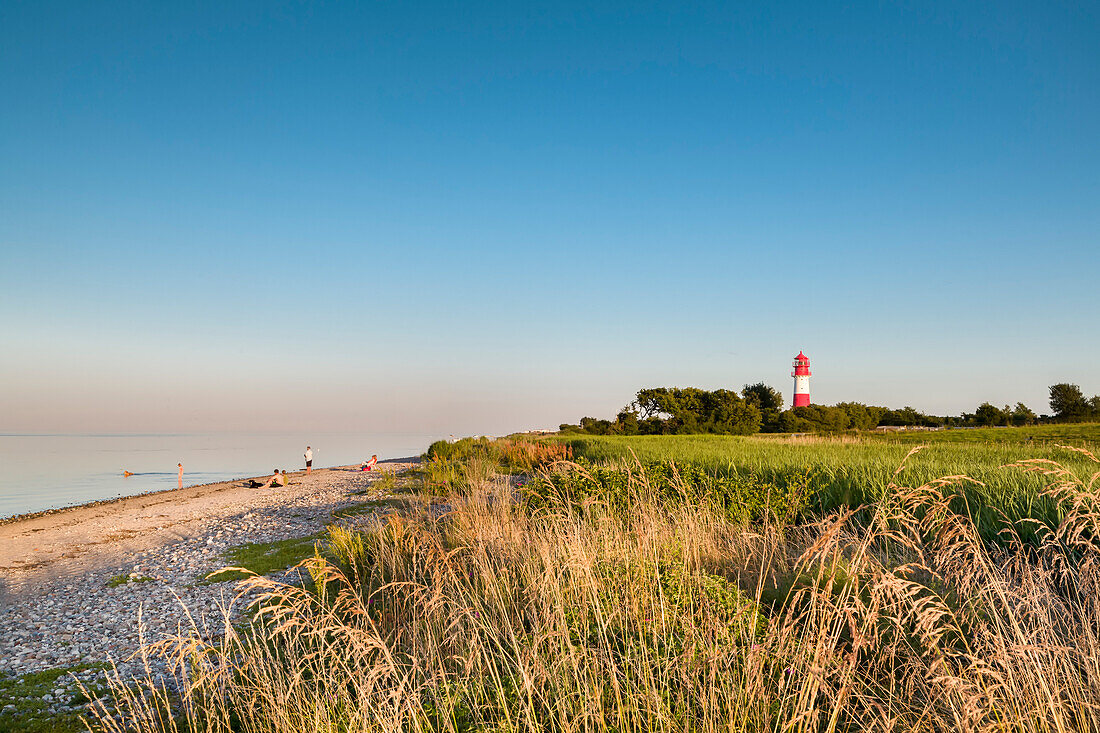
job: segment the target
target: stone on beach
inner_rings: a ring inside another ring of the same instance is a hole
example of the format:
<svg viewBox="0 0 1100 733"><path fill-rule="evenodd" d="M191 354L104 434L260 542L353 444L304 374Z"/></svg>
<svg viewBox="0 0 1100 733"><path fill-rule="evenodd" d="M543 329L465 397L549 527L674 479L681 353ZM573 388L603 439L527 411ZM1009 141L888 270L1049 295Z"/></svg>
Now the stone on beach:
<svg viewBox="0 0 1100 733"><path fill-rule="evenodd" d="M355 471L315 470L310 477L295 476L295 484L280 492L224 491L215 507L208 502L200 513L185 505L176 507L178 539L165 539L153 524L135 537L117 516L90 556L61 557L38 568L0 570L4 590L0 610L0 673L20 674L73 665L114 663L123 677L143 674L143 662L136 654L142 641L150 642L192 627L205 638L215 638L224 626L223 608L230 606L237 592L233 581L202 583L206 575L222 567L225 548L250 543L264 543L312 535L333 521L333 511L368 497L361 495L378 476ZM72 680L66 677L57 681L59 687L49 694L52 703L70 694L62 685ZM167 672L162 660L153 660L158 675ZM10 534L18 528L18 523L3 527ZM113 578L125 578L110 588L107 581ZM150 497L131 497L128 501L146 500ZM127 537L110 540L110 533Z"/></svg>

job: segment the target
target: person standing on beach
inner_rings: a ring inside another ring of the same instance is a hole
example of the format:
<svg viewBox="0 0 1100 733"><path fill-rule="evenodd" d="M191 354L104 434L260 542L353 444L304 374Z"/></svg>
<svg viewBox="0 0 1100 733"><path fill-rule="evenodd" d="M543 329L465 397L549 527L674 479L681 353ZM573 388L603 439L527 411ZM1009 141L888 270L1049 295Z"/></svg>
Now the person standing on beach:
<svg viewBox="0 0 1100 733"><path fill-rule="evenodd" d="M304 456L306 469L306 474L310 476L313 457L311 446L307 446Z"/></svg>
<svg viewBox="0 0 1100 733"><path fill-rule="evenodd" d="M182 489L183 473L183 467L182 463L178 463L178 479L177 483L179 489Z"/></svg>

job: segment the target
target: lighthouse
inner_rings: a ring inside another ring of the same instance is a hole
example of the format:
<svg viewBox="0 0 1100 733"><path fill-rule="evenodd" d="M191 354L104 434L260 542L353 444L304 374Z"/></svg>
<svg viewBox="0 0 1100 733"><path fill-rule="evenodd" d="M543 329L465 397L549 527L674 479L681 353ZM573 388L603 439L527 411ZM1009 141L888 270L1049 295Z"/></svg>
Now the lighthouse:
<svg viewBox="0 0 1100 733"><path fill-rule="evenodd" d="M799 354L794 359L792 376L794 377L794 384L793 407L810 406L809 380L811 373L809 366L809 360L800 350Z"/></svg>

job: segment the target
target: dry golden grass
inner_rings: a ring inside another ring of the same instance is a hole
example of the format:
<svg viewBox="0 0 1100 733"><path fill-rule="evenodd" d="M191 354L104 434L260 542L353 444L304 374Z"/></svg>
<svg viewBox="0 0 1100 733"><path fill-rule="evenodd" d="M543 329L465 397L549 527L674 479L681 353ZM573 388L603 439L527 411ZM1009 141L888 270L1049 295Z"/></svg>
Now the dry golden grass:
<svg viewBox="0 0 1100 733"><path fill-rule="evenodd" d="M947 487L965 477L950 477L915 488L897 487L865 526L844 511L800 528L738 526L696 507L660 508L641 502L626 516L606 514L598 502L579 510L528 516L516 510L506 484L471 468L471 491L451 499L450 511L440 516L426 504L362 534L334 529L329 539L333 561L317 558L306 563L317 587L301 590L257 576L241 583L262 608L256 624L209 643L189 634L149 649L178 663L180 695L147 684L115 686L116 718L101 706L95 730L292 732L327 731L1100 731L1100 510L1091 483L1046 463L1021 462L1020 469L1050 472L1051 495L1072 509L1039 546L1024 546L1008 535L999 546L984 542L969 519L953 510Z"/></svg>

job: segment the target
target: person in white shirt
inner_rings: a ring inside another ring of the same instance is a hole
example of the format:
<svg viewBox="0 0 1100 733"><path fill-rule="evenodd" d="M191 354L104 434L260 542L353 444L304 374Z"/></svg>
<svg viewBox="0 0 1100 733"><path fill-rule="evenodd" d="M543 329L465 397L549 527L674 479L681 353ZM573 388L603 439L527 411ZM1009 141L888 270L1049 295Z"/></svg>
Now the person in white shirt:
<svg viewBox="0 0 1100 733"><path fill-rule="evenodd" d="M307 475L311 474L311 469L313 458L313 453L311 447L308 445L304 454Z"/></svg>

